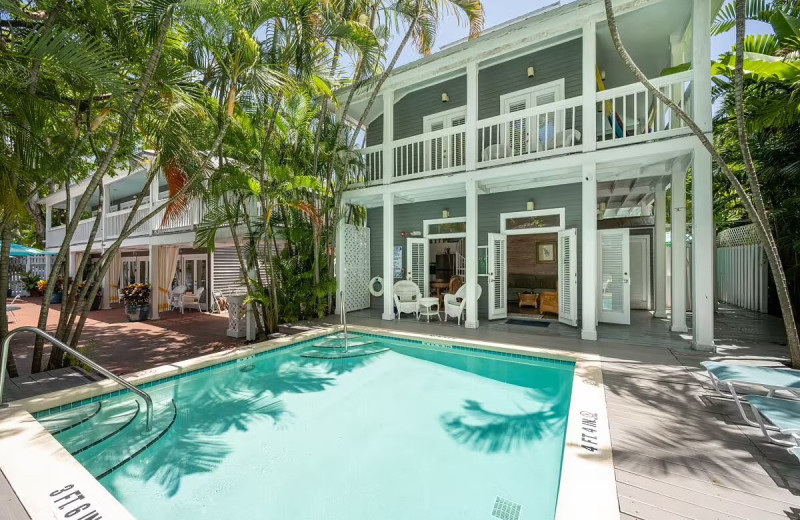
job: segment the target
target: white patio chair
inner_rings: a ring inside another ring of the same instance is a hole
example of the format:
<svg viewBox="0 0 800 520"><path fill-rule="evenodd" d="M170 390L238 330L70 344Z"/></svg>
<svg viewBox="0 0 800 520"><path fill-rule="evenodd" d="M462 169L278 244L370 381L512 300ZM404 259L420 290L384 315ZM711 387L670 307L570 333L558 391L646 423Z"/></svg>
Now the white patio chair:
<svg viewBox="0 0 800 520"><path fill-rule="evenodd" d="M14 311L20 310L22 308L13 304L19 299L19 294L14 296L11 302L7 304L6 309L7 314L10 314L13 319L14 323L17 323L17 319Z"/></svg>
<svg viewBox="0 0 800 520"><path fill-rule="evenodd" d="M212 306L210 310L211 313L222 313L222 302L224 298L222 291L217 290L211 292L212 298Z"/></svg>
<svg viewBox="0 0 800 520"><path fill-rule="evenodd" d="M200 287L195 294L184 294L183 301L184 307L196 307L199 312L203 311L200 306L204 289L203 287Z"/></svg>
<svg viewBox="0 0 800 520"><path fill-rule="evenodd" d="M457 318L459 327L460 325L460 320L466 309L466 295L467 285L462 285L455 294L445 294L444 299L445 321L450 317ZM477 292L476 299L479 299L482 293L482 288L480 284L476 285Z"/></svg>
<svg viewBox="0 0 800 520"><path fill-rule="evenodd" d="M183 296L187 289L185 285L178 285L171 290L170 295L169 305L170 310L175 309L179 309L182 315L184 312L184 305Z"/></svg>
<svg viewBox="0 0 800 520"><path fill-rule="evenodd" d="M400 317L401 313L407 313L414 314L417 318L419 315L419 301L422 296L420 289L414 282L407 280L402 280L394 283L393 293L398 320Z"/></svg>

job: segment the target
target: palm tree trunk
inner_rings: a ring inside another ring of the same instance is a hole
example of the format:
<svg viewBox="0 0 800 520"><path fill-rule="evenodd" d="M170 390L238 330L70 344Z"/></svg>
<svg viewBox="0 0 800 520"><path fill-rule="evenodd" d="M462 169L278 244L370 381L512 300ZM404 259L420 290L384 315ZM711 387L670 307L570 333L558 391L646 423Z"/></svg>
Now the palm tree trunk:
<svg viewBox="0 0 800 520"><path fill-rule="evenodd" d="M0 247L0 339L4 338L9 331L8 322L6 296L8 291L9 281L10 251L11 247L12 233L10 224L0 224L0 240L2 240L2 247ZM7 370L9 377L18 377L18 371L12 351L9 348L7 363Z"/></svg>
<svg viewBox="0 0 800 520"><path fill-rule="evenodd" d="M124 136L132 126L151 84L161 57L172 20L172 11L170 10L162 17L153 50L150 55L139 86L134 95L128 108L123 115L120 127L111 142L103 160L90 179L86 189L77 205L75 214L80 215L85 209L89 202L91 195L111 168L121 145ZM47 324L49 305L59 270L64 263L68 253L71 240L77 228L78 219L71 219L66 227L64 240L53 262L53 268L42 303L37 327L44 330ZM39 371L41 366L43 339L37 336L34 351L32 371Z"/></svg>
<svg viewBox="0 0 800 520"><path fill-rule="evenodd" d="M710 154L735 190L752 221L757 234L765 250L775 281L780 302L790 355L793 367L800 368L800 341L788 291L785 274L765 212L760 211L743 186L708 137L690 116L670 98L653 85L634 62L624 46L619 33L611 0L604 0L608 25L615 48L623 62L645 88L678 116L696 136ZM742 56L738 51L738 42L735 76L742 77ZM740 16L737 5L737 41L740 36L738 30ZM744 122L736 120L740 127ZM758 202L763 207L763 199Z"/></svg>

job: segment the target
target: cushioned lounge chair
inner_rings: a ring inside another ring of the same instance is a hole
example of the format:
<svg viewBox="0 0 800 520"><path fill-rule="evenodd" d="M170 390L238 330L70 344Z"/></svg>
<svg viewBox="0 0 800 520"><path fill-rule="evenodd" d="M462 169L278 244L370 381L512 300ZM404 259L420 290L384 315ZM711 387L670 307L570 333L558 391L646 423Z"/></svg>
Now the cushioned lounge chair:
<svg viewBox="0 0 800 520"><path fill-rule="evenodd" d="M777 391L800 399L800 370L759 367L707 361L700 364L707 370L713 386L720 395L732 397L744 420L750 425L756 427L762 427L757 416L755 421L748 417L743 407L743 401L749 402L754 397L737 391L737 385L741 389L742 385L746 385L761 388L766 391L766 397L772 397Z"/></svg>
<svg viewBox="0 0 800 520"><path fill-rule="evenodd" d="M748 396L748 402L764 435L772 442L779 445L797 448L800 443L800 401L783 399L774 397L758 396ZM792 442L774 438L769 432L770 429L777 430L782 434L792 437ZM764 418L770 422L769 426L764 423Z"/></svg>

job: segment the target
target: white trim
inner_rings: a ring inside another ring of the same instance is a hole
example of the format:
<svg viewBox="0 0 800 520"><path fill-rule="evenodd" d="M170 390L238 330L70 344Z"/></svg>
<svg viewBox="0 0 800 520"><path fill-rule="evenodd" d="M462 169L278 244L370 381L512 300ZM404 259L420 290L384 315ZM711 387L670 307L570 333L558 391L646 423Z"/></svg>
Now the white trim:
<svg viewBox="0 0 800 520"><path fill-rule="evenodd" d="M463 116L466 121L467 109L466 105L461 106L423 116L423 124L424 134L430 133L429 125L430 121L444 118L448 124L444 126L445 129L452 127L452 121L455 117L453 116Z"/></svg>
<svg viewBox="0 0 800 520"><path fill-rule="evenodd" d="M467 234L466 231L462 232L445 233L433 234L429 233L428 229L430 225L442 224L463 223L466 225L467 219L466 217L449 217L451 218L433 219L423 220L423 238L430 239L455 238L465 238Z"/></svg>
<svg viewBox="0 0 800 520"><path fill-rule="evenodd" d="M565 208L555 208L553 209L513 212L500 214L500 228L502 234L511 235L546 234L551 233L556 233L565 229ZM559 225L547 227L507 230L506 225L507 220L513 218L535 217L542 216L551 216L558 215L559 219Z"/></svg>
<svg viewBox="0 0 800 520"><path fill-rule="evenodd" d="M535 101L536 92L546 91L555 88L556 96L555 102L564 100L565 92L565 78L561 78L556 80L511 92L500 96L500 114L506 114L510 112L505 108L509 100L529 95ZM525 108L529 109L539 105L533 104Z"/></svg>

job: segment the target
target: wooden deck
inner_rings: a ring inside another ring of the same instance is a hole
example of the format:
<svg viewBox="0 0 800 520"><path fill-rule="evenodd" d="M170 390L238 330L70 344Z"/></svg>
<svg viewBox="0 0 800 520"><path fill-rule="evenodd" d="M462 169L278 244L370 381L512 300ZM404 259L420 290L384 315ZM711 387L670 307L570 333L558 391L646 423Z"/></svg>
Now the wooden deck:
<svg viewBox="0 0 800 520"><path fill-rule="evenodd" d="M690 350L687 337L668 332L666 322L652 318L646 313L637 313L631 327L600 326L601 341L585 342L558 326L541 329L533 327L482 322L479 329L470 330L451 324L417 322L412 318L391 322L382 321L371 311L349 314L349 323L467 338L601 354L621 516L625 520L698 519L744 519L763 520L800 518L800 463L784 449L764 441L759 430L745 425L732 403L715 395L698 363L709 359L777 366L789 358L783 342L782 323L777 319L731 308L722 308L717 316L718 353L712 354Z"/></svg>

